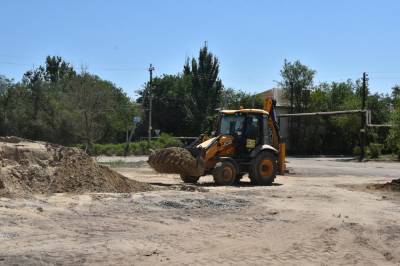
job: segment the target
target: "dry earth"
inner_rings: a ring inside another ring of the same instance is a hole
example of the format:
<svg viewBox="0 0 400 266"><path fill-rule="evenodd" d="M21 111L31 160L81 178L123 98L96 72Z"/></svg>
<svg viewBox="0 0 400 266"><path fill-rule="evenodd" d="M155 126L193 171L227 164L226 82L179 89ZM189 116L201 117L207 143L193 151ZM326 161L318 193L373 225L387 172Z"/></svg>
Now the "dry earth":
<svg viewBox="0 0 400 266"><path fill-rule="evenodd" d="M63 264L68 265L92 264L123 265L185 264L260 265L400 265L400 193L371 190L367 189L368 183L384 183L400 176L400 164L379 162L359 163L331 158L317 158L309 159L289 158L290 175L277 177L274 187L252 187L246 181L235 187L214 187L210 177L203 178L199 186L187 186L182 184L177 175L161 175L154 172L143 162L146 158L130 157L122 164L119 158L99 158L100 162L115 160L111 165L120 173L135 180L151 183L159 190L136 193L97 193L38 195L27 198L0 198L0 264L41 265Z"/></svg>

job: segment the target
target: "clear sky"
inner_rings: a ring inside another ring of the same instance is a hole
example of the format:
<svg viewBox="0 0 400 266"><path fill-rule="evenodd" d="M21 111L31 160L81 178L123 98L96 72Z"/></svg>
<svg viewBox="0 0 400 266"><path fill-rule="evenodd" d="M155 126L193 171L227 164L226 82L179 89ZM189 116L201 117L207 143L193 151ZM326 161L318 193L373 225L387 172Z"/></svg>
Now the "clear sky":
<svg viewBox="0 0 400 266"><path fill-rule="evenodd" d="M147 66L151 63L156 67L155 75L179 73L187 56L197 56L199 48L207 41L210 49L220 60L221 77L225 86L241 89L250 92L260 92L274 86L285 58L289 60L298 60L318 71L316 81L343 81L347 79L361 77L363 71L369 72L372 91L389 92L393 85L400 82L400 1L392 0L333 0L329 1L313 0L293 1L211 0L196 1L182 0L145 0L139 1L103 0L2 0L0 7L0 73L19 81L26 70L42 64L46 55L60 55L76 67L86 66L90 71L120 86L131 96L148 80Z"/></svg>

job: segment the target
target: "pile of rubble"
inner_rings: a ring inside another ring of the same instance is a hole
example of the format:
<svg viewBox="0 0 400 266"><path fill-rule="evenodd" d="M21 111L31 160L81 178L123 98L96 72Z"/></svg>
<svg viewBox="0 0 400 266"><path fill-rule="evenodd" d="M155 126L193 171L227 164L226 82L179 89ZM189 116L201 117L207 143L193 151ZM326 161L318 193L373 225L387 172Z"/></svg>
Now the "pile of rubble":
<svg viewBox="0 0 400 266"><path fill-rule="evenodd" d="M107 167L98 164L82 150L43 142L31 141L15 137L0 137L0 195L16 194L37 193L41 194L48 193L58 193L69 192L73 193L96 192L112 192L119 193L145 191L151 189L150 185L129 179L115 172Z"/></svg>

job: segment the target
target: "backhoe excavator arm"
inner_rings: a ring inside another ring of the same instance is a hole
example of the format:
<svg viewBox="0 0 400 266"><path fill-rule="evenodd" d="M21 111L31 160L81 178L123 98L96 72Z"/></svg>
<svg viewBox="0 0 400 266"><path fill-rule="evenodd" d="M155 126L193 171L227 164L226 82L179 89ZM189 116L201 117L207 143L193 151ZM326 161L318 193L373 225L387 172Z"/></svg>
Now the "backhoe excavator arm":
<svg viewBox="0 0 400 266"><path fill-rule="evenodd" d="M268 127L270 128L272 136L272 146L279 151L278 164L278 171L282 176L285 172L286 168L285 162L286 158L286 146L284 142L282 140L279 133L279 126L276 119L276 101L270 98L268 98L264 100L264 104L263 109L269 113L268 123Z"/></svg>

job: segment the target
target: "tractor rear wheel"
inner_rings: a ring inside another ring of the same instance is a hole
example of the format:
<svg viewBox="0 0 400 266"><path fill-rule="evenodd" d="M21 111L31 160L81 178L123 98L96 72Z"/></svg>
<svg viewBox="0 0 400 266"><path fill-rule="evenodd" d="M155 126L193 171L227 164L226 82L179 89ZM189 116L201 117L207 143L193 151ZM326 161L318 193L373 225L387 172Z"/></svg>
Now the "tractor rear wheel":
<svg viewBox="0 0 400 266"><path fill-rule="evenodd" d="M276 177L277 168L277 164L275 155L268 151L263 151L254 158L250 166L249 172L249 176L253 184L258 185L271 185Z"/></svg>
<svg viewBox="0 0 400 266"><path fill-rule="evenodd" d="M197 183L200 178L201 177L193 176L181 175L183 174L180 175L181 180L185 183L189 183L193 184Z"/></svg>
<svg viewBox="0 0 400 266"><path fill-rule="evenodd" d="M237 174L236 168L234 164L228 161L223 161L219 163L218 163L216 167L214 168L213 173L214 182L218 185L226 186L233 185L235 182Z"/></svg>

